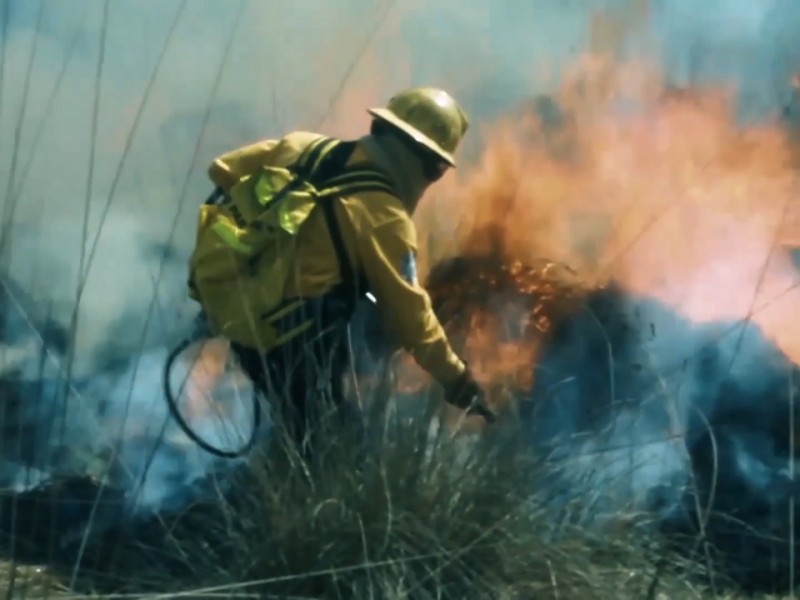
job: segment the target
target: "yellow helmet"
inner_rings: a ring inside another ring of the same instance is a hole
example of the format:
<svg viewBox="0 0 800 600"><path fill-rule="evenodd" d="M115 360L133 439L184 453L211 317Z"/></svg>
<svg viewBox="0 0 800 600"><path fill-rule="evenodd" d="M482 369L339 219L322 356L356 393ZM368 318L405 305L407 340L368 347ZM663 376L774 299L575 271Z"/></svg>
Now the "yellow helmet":
<svg viewBox="0 0 800 600"><path fill-rule="evenodd" d="M367 110L371 115L398 128L410 136L418 143L431 150L452 166L456 166L454 154L469 125L465 112L448 93L440 89L428 87L419 87L402 91L392 97L385 108L372 108Z"/></svg>

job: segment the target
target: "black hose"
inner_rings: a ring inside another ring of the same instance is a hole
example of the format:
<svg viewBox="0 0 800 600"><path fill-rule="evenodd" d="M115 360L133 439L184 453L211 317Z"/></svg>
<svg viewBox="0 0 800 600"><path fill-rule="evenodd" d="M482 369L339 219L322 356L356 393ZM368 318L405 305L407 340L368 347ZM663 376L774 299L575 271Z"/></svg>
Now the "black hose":
<svg viewBox="0 0 800 600"><path fill-rule="evenodd" d="M171 414L183 432L200 447L207 452L218 457L232 459L241 457L248 453L254 446L260 429L262 416L261 407L259 400L258 388L254 386L252 399L253 405L253 427L248 441L243 447L235 451L220 450L207 442L197 435L181 415L172 392L170 382L170 375L173 363L179 354L189 346L192 340L186 339L173 348L166 359L163 374L163 391Z"/></svg>

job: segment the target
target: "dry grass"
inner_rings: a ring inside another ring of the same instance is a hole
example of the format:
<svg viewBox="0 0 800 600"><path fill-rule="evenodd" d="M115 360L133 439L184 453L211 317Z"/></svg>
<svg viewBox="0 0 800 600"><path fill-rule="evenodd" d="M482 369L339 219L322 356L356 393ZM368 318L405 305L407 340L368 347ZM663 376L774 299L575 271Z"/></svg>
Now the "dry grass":
<svg viewBox="0 0 800 600"><path fill-rule="evenodd" d="M378 410L369 415L371 433L367 452L358 452L352 435L332 436L318 463L306 468L295 454L276 443L269 455L255 456L251 466L237 478L233 490L211 503L193 505L181 515L92 539L81 559L83 568L71 593L110 597L265 598L553 599L602 598L709 598L699 569L685 566L641 533L640 519L625 515L607 529L590 532L553 521L552 512L537 499L535 485L540 468L518 451L511 422L480 439L465 442L425 426L435 415L409 423ZM44 573L30 569L8 570L9 597L43 597L47 588L66 598L71 564Z"/></svg>

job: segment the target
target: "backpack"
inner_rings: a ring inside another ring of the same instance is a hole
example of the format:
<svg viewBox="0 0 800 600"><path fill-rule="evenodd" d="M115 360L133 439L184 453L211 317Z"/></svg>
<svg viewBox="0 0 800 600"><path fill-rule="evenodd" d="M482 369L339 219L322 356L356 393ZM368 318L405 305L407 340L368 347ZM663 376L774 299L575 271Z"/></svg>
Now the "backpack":
<svg viewBox="0 0 800 600"><path fill-rule="evenodd" d="M298 233L312 212L321 204L338 259L343 285L353 285L355 280L336 220L333 203L338 197L366 191L382 191L394 194L392 184L380 171L363 168L347 168L334 164L334 175L318 181L320 173L328 171L335 147L348 145L335 139L321 136L304 150L293 165L286 167L263 165L256 172L240 178L225 195L218 189L200 208L194 249L189 261L189 296L200 303L213 333L244 346L266 352L287 342L313 325L313 319L293 319L291 329L285 330L286 317L298 311L305 300L284 298L287 280L293 275Z"/></svg>

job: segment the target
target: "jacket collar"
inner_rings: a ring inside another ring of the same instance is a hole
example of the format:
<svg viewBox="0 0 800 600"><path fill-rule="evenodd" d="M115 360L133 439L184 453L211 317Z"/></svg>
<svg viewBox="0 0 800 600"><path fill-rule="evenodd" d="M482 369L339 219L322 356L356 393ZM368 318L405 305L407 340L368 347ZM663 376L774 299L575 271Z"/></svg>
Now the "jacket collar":
<svg viewBox="0 0 800 600"><path fill-rule="evenodd" d="M417 205L430 183L423 175L419 159L410 152L400 141L388 136L380 136L366 135L358 140L359 144L370 162L377 168L385 173L393 183L398 196L410 214L414 212Z"/></svg>

